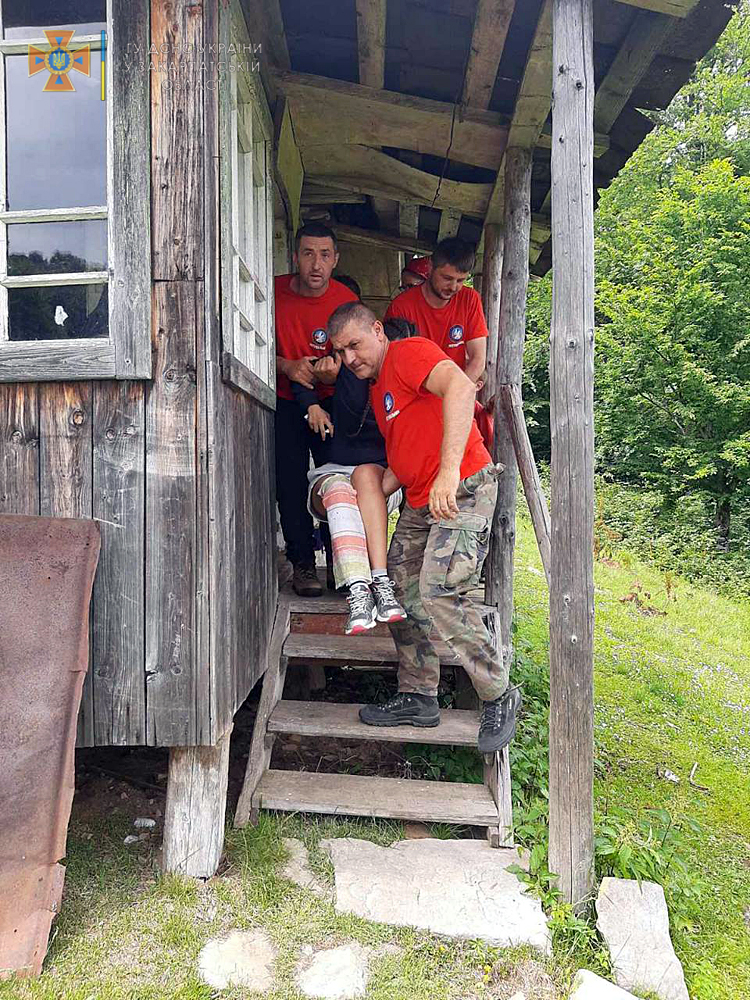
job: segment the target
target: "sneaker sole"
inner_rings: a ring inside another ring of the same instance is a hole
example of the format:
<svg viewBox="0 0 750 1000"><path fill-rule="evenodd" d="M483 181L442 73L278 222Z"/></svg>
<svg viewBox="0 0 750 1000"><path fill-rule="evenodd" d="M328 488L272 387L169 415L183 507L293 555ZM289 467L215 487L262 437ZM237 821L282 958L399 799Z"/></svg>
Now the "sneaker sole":
<svg viewBox="0 0 750 1000"><path fill-rule="evenodd" d="M367 725L378 727L392 727L404 725L413 726L419 728L432 728L438 726L440 722L440 715L436 718L427 720L423 719L402 719L390 721L375 721L365 720L360 716L360 721Z"/></svg>
<svg viewBox="0 0 750 1000"><path fill-rule="evenodd" d="M371 629L375 627L376 622L372 621L370 624L364 625L360 625L356 626L349 630L345 629L343 634L350 635L355 635L362 634Z"/></svg>
<svg viewBox="0 0 750 1000"><path fill-rule="evenodd" d="M510 735L505 739L501 739L498 741L498 745L494 745L490 747L484 748L478 742L478 750L480 754L487 755L503 750L514 739L516 732L516 724L514 723Z"/></svg>
<svg viewBox="0 0 750 1000"><path fill-rule="evenodd" d="M403 621L407 619L407 613L401 614L393 614L389 616L381 616L379 613L377 616L377 621L383 623L391 623L399 621Z"/></svg>

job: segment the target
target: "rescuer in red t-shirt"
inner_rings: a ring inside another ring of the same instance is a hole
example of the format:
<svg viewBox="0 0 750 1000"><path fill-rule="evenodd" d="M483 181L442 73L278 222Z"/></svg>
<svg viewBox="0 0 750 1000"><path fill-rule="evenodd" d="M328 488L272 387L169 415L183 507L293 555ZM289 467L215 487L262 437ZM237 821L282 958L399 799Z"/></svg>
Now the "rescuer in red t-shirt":
<svg viewBox="0 0 750 1000"><path fill-rule="evenodd" d="M408 618L390 626L399 655L398 694L382 705L366 705L359 711L362 722L377 726L413 725L427 727L439 725L440 715L437 699L441 663L430 638L431 626L454 649L484 705L479 728L478 746L481 753L491 753L504 747L513 736L520 695L517 689L508 689L508 670L468 592L477 585L488 547L500 468L493 465L473 418L476 386L439 347L421 336L389 343L382 324L362 302L340 306L327 323L334 351L358 378L371 380L371 406L385 441L389 477L405 486L407 502L390 545L387 568Z"/></svg>
<svg viewBox="0 0 750 1000"><path fill-rule="evenodd" d="M475 384L485 371L488 330L480 297L475 290L464 285L474 266L475 254L470 245L457 238L449 238L440 242L430 260L423 258L420 270L426 270L426 279L398 295L389 305L384 318L402 317L414 323L420 335L438 344Z"/></svg>
<svg viewBox="0 0 750 1000"><path fill-rule="evenodd" d="M294 259L296 273L275 277L275 294L277 405L275 419L276 486L282 532L286 543L286 554L294 569L292 585L300 596L319 596L323 591L315 570L313 524L307 505L308 480L307 476L311 451L315 465L325 463L325 441L319 427L308 426L302 409L294 397L291 383L296 382L309 389L317 389L320 400L330 396L332 389L316 378L315 363L331 352L327 326L328 317L341 304L357 300L354 293L330 277L339 257L334 233L328 227L318 223L308 223L297 232Z"/></svg>

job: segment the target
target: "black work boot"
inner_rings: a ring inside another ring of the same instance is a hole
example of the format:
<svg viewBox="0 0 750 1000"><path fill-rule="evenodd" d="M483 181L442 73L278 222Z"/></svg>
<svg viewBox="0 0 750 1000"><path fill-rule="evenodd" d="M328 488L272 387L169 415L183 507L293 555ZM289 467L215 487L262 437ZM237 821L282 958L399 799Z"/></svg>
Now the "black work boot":
<svg viewBox="0 0 750 1000"><path fill-rule="evenodd" d="M427 728L437 726L441 720L437 697L411 693L400 692L381 705L365 705L360 709L359 716L362 722L368 725L385 727L403 725L410 725Z"/></svg>
<svg viewBox="0 0 750 1000"><path fill-rule="evenodd" d="M293 570L292 585L293 589L299 596L306 597L320 597L322 594L322 586L317 576L315 564L311 563L300 563L294 564Z"/></svg>
<svg viewBox="0 0 750 1000"><path fill-rule="evenodd" d="M478 751L483 754L491 754L504 748L512 739L515 734L516 726L516 716L522 701L520 689L516 686L506 690L500 697L492 701L484 702L480 723L478 739Z"/></svg>

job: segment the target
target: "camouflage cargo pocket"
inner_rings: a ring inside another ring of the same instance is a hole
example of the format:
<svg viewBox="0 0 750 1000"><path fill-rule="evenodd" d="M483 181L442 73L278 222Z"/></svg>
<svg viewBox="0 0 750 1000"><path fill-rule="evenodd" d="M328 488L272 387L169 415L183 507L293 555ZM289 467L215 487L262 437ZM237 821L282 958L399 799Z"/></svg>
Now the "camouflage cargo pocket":
<svg viewBox="0 0 750 1000"><path fill-rule="evenodd" d="M439 586L449 590L476 585L482 564L486 555L489 541L490 522L487 517L472 512L460 512L452 519L442 518L434 529L438 533L429 572L431 586Z"/></svg>

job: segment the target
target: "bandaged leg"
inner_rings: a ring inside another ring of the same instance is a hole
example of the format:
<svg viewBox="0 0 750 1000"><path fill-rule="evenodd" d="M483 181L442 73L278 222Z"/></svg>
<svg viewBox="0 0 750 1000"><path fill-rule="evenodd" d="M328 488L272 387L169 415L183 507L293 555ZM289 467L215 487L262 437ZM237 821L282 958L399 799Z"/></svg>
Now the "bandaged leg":
<svg viewBox="0 0 750 1000"><path fill-rule="evenodd" d="M364 526L357 502L356 493L348 476L340 474L334 474L325 478L318 488L318 492L326 512L331 537L333 556L333 566L336 587L349 586L356 581L372 582L371 572Z"/></svg>

